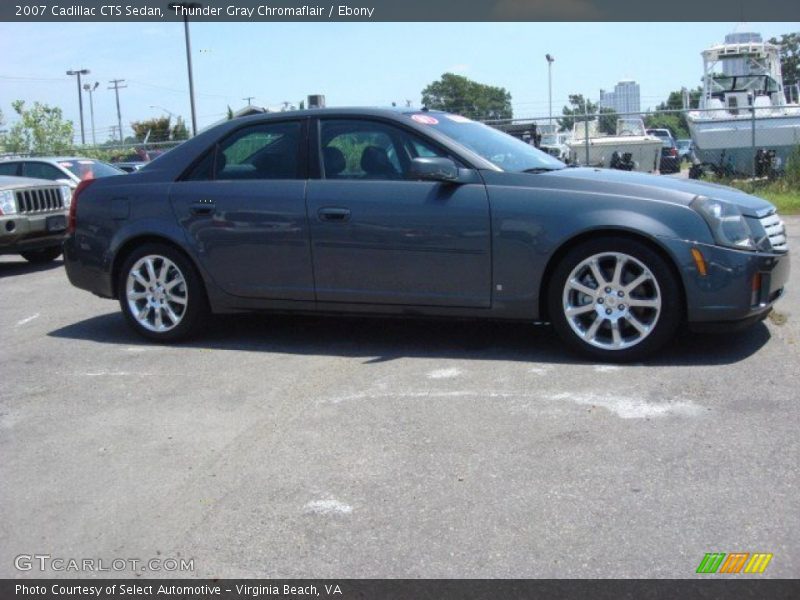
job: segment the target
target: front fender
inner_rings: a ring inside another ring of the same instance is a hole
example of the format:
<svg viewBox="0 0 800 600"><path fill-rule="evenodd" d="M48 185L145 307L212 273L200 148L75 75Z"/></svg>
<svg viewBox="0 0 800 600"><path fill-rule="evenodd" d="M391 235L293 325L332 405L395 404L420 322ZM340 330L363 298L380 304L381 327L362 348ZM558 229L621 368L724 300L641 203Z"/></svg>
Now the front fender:
<svg viewBox="0 0 800 600"><path fill-rule="evenodd" d="M493 307L512 318L540 318L539 296L550 261L574 240L596 234L619 232L644 238L657 245L673 258L670 248L663 241L671 239L689 240L701 243L713 243L709 228L700 216L688 206L662 201L584 191L506 187L499 189L490 187L493 234Z"/></svg>

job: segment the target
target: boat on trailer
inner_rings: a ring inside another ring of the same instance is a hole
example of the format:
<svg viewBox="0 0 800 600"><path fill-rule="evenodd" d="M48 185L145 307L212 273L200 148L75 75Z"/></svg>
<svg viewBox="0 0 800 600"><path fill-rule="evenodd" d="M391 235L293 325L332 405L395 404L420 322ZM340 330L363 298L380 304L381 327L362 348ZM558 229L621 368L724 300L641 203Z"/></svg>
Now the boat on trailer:
<svg viewBox="0 0 800 600"><path fill-rule="evenodd" d="M704 66L703 90L698 109L689 111L686 116L694 148L694 166L690 175L696 178L706 165L719 174L733 174L759 175L782 170L789 156L800 143L800 105L787 102L781 70L779 46L763 41L717 44L702 52ZM763 165L765 159L770 163Z"/></svg>
<svg viewBox="0 0 800 600"><path fill-rule="evenodd" d="M647 172L655 172L658 168L662 145L661 138L647 134L642 118L621 118L616 121L616 135L608 135L600 132L598 120L574 122L572 138L565 143L569 149L569 159L571 163L590 166Z"/></svg>

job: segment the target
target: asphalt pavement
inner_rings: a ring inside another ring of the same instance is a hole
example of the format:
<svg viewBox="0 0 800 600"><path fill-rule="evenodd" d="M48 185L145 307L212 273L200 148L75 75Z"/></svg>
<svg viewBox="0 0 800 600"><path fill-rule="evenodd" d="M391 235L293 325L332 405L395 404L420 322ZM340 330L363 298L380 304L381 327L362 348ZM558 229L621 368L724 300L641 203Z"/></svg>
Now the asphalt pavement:
<svg viewBox="0 0 800 600"><path fill-rule="evenodd" d="M13 256L0 258L0 577L86 576L92 573L17 568L20 554L97 560L191 559L193 570L179 573L125 568L105 575L221 577L490 577L692 577L707 552L769 552L774 557L762 577L796 577L800 572L800 523L799 496L800 300L796 274L771 319L744 332L719 336L686 334L645 365L615 366L582 361L567 353L548 327L492 323L250 315L215 318L203 338L177 346L154 345L139 338L126 327L117 304L69 286L61 262L36 268ZM800 248L800 217L789 217L790 247L796 267Z"/></svg>

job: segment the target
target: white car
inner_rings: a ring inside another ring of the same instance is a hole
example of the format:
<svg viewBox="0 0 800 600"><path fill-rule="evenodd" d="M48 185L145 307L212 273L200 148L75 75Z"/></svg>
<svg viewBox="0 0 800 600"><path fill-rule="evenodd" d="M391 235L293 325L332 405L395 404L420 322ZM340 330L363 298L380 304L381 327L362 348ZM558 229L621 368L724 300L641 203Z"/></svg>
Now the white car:
<svg viewBox="0 0 800 600"><path fill-rule="evenodd" d="M125 172L107 163L95 159L75 157L28 157L0 161L0 176L12 176L25 177L55 181L68 185L73 189L83 180L109 176L126 174Z"/></svg>

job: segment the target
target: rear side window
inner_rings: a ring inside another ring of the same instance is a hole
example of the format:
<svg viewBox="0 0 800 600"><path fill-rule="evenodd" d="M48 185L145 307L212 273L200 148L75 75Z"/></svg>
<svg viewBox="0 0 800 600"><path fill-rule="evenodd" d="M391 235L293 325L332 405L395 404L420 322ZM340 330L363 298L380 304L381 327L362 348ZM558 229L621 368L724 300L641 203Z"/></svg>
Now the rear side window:
<svg viewBox="0 0 800 600"><path fill-rule="evenodd" d="M276 179L297 179L302 177L300 154L301 142L301 122L282 122L255 125L238 130L220 143L205 155L189 174L187 180L253 180Z"/></svg>
<svg viewBox="0 0 800 600"><path fill-rule="evenodd" d="M34 178L51 180L64 179L68 179L67 175L55 167L46 163L36 162L26 162L24 165L24 176Z"/></svg>
<svg viewBox="0 0 800 600"><path fill-rule="evenodd" d="M16 176L18 172L18 167L19 163L0 162L0 176Z"/></svg>

